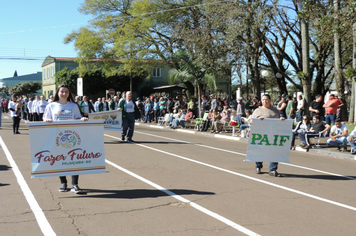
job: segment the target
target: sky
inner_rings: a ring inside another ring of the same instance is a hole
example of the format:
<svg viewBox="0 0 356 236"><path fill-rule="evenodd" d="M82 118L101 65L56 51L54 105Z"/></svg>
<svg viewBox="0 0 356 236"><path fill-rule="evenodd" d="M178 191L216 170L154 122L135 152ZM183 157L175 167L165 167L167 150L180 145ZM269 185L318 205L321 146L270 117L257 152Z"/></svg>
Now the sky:
<svg viewBox="0 0 356 236"><path fill-rule="evenodd" d="M10 1L1 1L0 16L0 79L10 77L12 77L16 69L18 76L35 73L42 70L41 65L48 55L56 57L76 57L76 52L72 43L67 45L63 43L65 36L75 30L79 29L80 27L88 25L88 21L92 19L92 16L82 14L77 10L85 0L63 0L59 1L49 0L38 0L34 1L22 0L14 0Z"/></svg>

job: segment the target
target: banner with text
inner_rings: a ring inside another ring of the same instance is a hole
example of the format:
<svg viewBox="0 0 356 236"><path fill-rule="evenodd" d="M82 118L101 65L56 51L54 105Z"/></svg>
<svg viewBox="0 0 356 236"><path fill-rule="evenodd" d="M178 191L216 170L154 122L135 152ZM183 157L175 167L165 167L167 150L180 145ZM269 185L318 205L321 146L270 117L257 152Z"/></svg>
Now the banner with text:
<svg viewBox="0 0 356 236"><path fill-rule="evenodd" d="M253 118L248 143L246 159L247 161L268 162L289 162L289 157L291 144L293 123L294 121L290 119L282 121L278 119L266 119L262 120Z"/></svg>
<svg viewBox="0 0 356 236"><path fill-rule="evenodd" d="M52 123L42 122L29 122L31 157L31 178L58 176L87 174L102 173L106 172L105 167L104 134L103 120L90 120L85 122L80 120L74 121L53 121Z"/></svg>
<svg viewBox="0 0 356 236"><path fill-rule="evenodd" d="M103 112L89 113L89 119L103 119L104 121L104 129L106 130L110 130L121 131L122 123L122 112L120 111L107 111Z"/></svg>

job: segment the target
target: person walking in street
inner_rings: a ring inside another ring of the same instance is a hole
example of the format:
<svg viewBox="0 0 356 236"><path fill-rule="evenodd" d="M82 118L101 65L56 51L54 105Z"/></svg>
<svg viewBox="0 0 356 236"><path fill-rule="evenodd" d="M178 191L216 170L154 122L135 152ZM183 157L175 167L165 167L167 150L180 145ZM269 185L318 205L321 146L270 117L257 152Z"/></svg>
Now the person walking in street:
<svg viewBox="0 0 356 236"><path fill-rule="evenodd" d="M83 116L88 118L89 117L89 113L95 113L95 111L94 107L91 102L89 102L87 97L88 96L84 95L82 101L80 101L78 105L79 105L81 113L83 114Z"/></svg>
<svg viewBox="0 0 356 236"><path fill-rule="evenodd" d="M282 120L285 120L285 117L281 116L278 109L271 105L271 97L267 94L266 94L262 96L262 106L256 109L251 116L253 118L257 118L261 120L263 120L266 118L274 118ZM272 176L278 177L279 175L277 171L278 167L278 162L271 162L269 168L269 175ZM263 167L263 162L256 162L256 174L262 174L261 170ZM252 118L250 121L250 125L252 125Z"/></svg>
<svg viewBox="0 0 356 236"><path fill-rule="evenodd" d="M122 141L125 141L125 137L127 136L126 142L134 142L132 139L134 133L135 119L139 119L141 116L140 112L135 102L132 101L132 93L133 92L129 91L126 94L126 98L120 101L118 108L119 111L122 111L122 130L121 135Z"/></svg>
<svg viewBox="0 0 356 236"><path fill-rule="evenodd" d="M17 97L14 95L12 95L12 102L11 100L8 104L8 110L10 110L10 116L12 117L13 123L13 134L20 134L19 129L20 119L21 113L21 108L23 107L17 104L20 103L22 105L20 98L18 103L17 101Z"/></svg>
<svg viewBox="0 0 356 236"><path fill-rule="evenodd" d="M69 89L69 87L63 84L58 86L54 97L54 101L47 106L44 113L43 117L43 121L51 123L52 121L73 120L82 119L80 120L86 121L89 119L85 117L82 118L78 105L74 101L73 96ZM71 192L78 194L83 192L78 185L79 175L72 175L72 187ZM67 180L66 176L59 176L61 184L59 191L62 192L68 192L67 185Z"/></svg>
<svg viewBox="0 0 356 236"><path fill-rule="evenodd" d="M43 121L43 116L45 109L48 104L48 103L49 102L45 101L44 96L40 96L40 100L37 103L36 109L35 111L36 115L37 113L38 121Z"/></svg>

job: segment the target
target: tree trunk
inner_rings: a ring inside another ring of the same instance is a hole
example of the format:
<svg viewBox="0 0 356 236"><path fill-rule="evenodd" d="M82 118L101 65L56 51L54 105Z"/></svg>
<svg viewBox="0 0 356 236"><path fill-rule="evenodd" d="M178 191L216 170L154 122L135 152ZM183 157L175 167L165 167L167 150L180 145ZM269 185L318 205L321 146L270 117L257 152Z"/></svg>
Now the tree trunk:
<svg viewBox="0 0 356 236"><path fill-rule="evenodd" d="M311 81L309 55L309 39L308 24L303 18L301 21L301 31L302 51L303 72L305 76L305 77L302 78L303 91L304 97L305 98L307 103L306 106L308 108L312 98L311 97ZM310 110L306 109L306 115L309 115L309 111Z"/></svg>
<svg viewBox="0 0 356 236"><path fill-rule="evenodd" d="M196 82L198 89L198 110L199 110L198 112L199 118L203 118L201 116L201 90L200 86L201 87L199 82L196 80Z"/></svg>
<svg viewBox="0 0 356 236"><path fill-rule="evenodd" d="M348 122L351 123L355 123L355 108L354 110L355 102L355 80L356 78L351 78L352 80L351 94L350 107L349 119ZM355 69L356 67L356 23L354 23L353 26L353 59L353 69Z"/></svg>
<svg viewBox="0 0 356 236"><path fill-rule="evenodd" d="M256 93L256 95L259 99L260 101L261 97L261 91L260 80L260 76L258 64L259 57L258 57L256 53L253 58L253 63L254 77Z"/></svg>

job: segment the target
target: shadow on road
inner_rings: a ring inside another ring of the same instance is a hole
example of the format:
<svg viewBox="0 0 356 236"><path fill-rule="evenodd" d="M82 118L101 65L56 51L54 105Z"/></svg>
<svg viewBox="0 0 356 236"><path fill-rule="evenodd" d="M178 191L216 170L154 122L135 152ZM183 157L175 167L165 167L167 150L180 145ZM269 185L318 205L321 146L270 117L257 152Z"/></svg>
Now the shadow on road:
<svg viewBox="0 0 356 236"><path fill-rule="evenodd" d="M0 183L0 187L5 186L11 185L9 184L4 184Z"/></svg>
<svg viewBox="0 0 356 236"><path fill-rule="evenodd" d="M328 180L356 180L356 176L346 176L350 178L347 178L339 176L325 175L303 175L291 174L287 174L283 173L283 177L288 178L296 178L311 179ZM351 179L352 178L354 179Z"/></svg>
<svg viewBox="0 0 356 236"><path fill-rule="evenodd" d="M187 144L189 143L177 142L172 142L156 141L136 141L135 139L134 143L139 144ZM125 143L129 143L131 142L121 141L113 141L109 142L104 142L104 144L114 144Z"/></svg>
<svg viewBox="0 0 356 236"><path fill-rule="evenodd" d="M11 168L13 168L6 165L0 165L0 171L6 171L10 169Z"/></svg>
<svg viewBox="0 0 356 236"><path fill-rule="evenodd" d="M165 193L159 190L140 189L130 190L110 190L90 189L83 189L87 194L82 197L99 198L110 198L127 199L150 198L165 197L170 196ZM192 190L178 189L171 189L168 191L170 191L177 195L215 195L215 193L211 192L205 192Z"/></svg>

